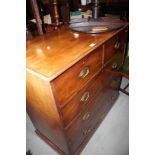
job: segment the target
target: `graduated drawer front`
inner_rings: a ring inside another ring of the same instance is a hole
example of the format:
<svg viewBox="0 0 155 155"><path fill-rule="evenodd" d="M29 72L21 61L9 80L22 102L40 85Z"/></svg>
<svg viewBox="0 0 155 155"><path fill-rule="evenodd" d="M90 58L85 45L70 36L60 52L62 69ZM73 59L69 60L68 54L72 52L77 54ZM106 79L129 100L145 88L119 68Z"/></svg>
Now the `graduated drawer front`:
<svg viewBox="0 0 155 155"><path fill-rule="evenodd" d="M118 53L114 55L107 63L107 64L104 65L105 69L108 69L112 71L120 69L123 63L123 57L122 53Z"/></svg>
<svg viewBox="0 0 155 155"><path fill-rule="evenodd" d="M126 32L124 31L122 32L121 32L109 40L104 44L104 63L108 63L106 62L116 54L120 52L121 53L123 53L125 47L126 37L125 39L123 34Z"/></svg>
<svg viewBox="0 0 155 155"><path fill-rule="evenodd" d="M106 81L106 85L103 81L103 84L101 85L104 85L105 89L109 91L110 89L110 91L113 90L119 91L120 86L122 78L121 74L118 72L114 72L108 69L104 71L106 78L105 76Z"/></svg>
<svg viewBox="0 0 155 155"><path fill-rule="evenodd" d="M70 149L72 153L80 146L87 137L88 136L93 136L91 135L94 129L96 129L96 124L97 126L98 122L101 122L101 118L103 121L103 119L106 115L114 103L118 96L118 92L113 90L113 91L106 92L107 97L106 95L102 96L103 94L99 96L98 97L98 104L100 104L101 105L97 107L92 111L88 109L86 112L86 114L88 110L90 114L91 112L91 115L89 119L85 121L82 120L83 118L84 115L81 116L83 117L80 117L81 120L77 120L76 124L70 129L67 131L67 135L68 135Z"/></svg>
<svg viewBox="0 0 155 155"><path fill-rule="evenodd" d="M62 74L53 81L54 95L58 104L61 107L65 105L69 99L70 98L71 98L73 94L80 90L85 84L88 80L89 80L101 69L102 65L102 47L99 47L91 53L78 62L77 63Z"/></svg>
<svg viewBox="0 0 155 155"><path fill-rule="evenodd" d="M72 124L66 131L69 141L70 148L72 153L76 150L79 146L91 132L92 131L95 129L98 122L101 121L101 117L103 119L117 98L118 96L118 88L120 84L120 77L119 75L112 75L111 72L103 71L105 72L99 75L102 76L103 76L102 85L103 86L101 90L98 93L98 94L93 101L90 106L87 107L82 113L79 118L76 119ZM119 80L116 81L115 86L113 84L111 87L111 83L115 78L119 78ZM105 83L104 81L108 79L111 78Z"/></svg>
<svg viewBox="0 0 155 155"><path fill-rule="evenodd" d="M71 123L73 119L74 119L80 115L84 109L91 105L92 102L94 102L94 99L97 94L102 88L103 87L102 82L102 77L100 76L95 76L83 89L78 92L68 104L61 109L62 116L65 127Z"/></svg>

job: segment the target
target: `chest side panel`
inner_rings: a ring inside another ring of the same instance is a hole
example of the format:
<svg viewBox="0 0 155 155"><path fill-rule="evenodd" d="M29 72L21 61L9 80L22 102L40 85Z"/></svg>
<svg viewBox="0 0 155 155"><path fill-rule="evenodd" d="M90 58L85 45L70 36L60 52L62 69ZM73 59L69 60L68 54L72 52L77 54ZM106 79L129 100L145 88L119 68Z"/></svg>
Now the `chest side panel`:
<svg viewBox="0 0 155 155"><path fill-rule="evenodd" d="M27 104L27 111L36 129L40 131L42 133L50 140L62 150L66 153L68 154L68 149L66 143L65 137L63 131L63 129L61 125L61 120L53 97L52 92L50 85L48 81L45 81L34 75L28 71L27 70L26 80L27 80L26 84Z"/></svg>

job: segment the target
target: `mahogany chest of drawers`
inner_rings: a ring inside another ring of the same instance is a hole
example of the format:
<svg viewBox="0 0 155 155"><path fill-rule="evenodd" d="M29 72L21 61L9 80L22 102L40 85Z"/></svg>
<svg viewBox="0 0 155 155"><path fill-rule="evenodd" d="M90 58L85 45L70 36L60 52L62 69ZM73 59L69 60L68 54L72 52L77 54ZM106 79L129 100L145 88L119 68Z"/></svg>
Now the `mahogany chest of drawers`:
<svg viewBox="0 0 155 155"><path fill-rule="evenodd" d="M48 35L39 37L33 40L27 42L27 70L26 68L27 76L27 83L26 81L27 89L27 111L36 129L37 134L60 154L65 155L78 155L80 153L115 102L119 94L119 90L121 79L120 73L113 71L120 68L123 63L127 40L128 34L128 24L126 24L121 29L96 35L84 34L73 32L67 28L63 28Z"/></svg>

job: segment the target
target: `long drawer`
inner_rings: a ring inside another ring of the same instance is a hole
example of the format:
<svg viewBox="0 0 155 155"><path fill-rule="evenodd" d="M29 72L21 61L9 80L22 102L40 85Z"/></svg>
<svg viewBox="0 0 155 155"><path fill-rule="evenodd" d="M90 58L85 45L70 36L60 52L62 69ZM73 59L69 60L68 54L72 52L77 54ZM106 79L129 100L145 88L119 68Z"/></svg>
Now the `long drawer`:
<svg viewBox="0 0 155 155"><path fill-rule="evenodd" d="M92 104L86 108L80 116L80 117L73 121L75 122L66 130L67 135L69 138L69 143L71 151L74 152L78 147L91 132L96 126L96 125L101 118L101 117L106 115L106 114L109 110L115 101L118 96L118 90L120 83L121 77L118 75L112 75L112 73L107 71L103 71L105 72L101 74L98 76L103 76L102 83L103 83L103 87L101 91L99 91L95 99L94 99ZM115 79L119 78L118 79L120 80L115 80L115 85L112 85L111 87L111 82ZM110 76L110 80L107 81L107 77L109 79ZM106 83L103 81L106 80Z"/></svg>
<svg viewBox="0 0 155 155"><path fill-rule="evenodd" d="M80 90L83 85L95 75L102 67L102 47L99 47L93 52L87 56L85 57L73 66L66 71L52 82L52 86L54 89L54 95L58 104L60 107L64 106L67 102L72 96L75 93Z"/></svg>

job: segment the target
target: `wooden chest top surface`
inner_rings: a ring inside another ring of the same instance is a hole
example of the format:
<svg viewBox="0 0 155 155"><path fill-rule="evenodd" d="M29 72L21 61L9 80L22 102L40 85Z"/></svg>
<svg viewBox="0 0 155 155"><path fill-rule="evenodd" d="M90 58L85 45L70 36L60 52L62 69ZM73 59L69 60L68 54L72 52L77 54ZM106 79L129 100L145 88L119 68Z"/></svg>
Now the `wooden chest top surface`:
<svg viewBox="0 0 155 155"><path fill-rule="evenodd" d="M89 53L112 37L123 29L127 27L128 26L127 22L122 28L114 31L98 34L95 35L79 33L71 31L68 27L63 27L57 31L41 36L32 40L27 41L26 54L26 65L27 69L37 73L38 75L42 75L47 78L51 80L58 76Z"/></svg>

